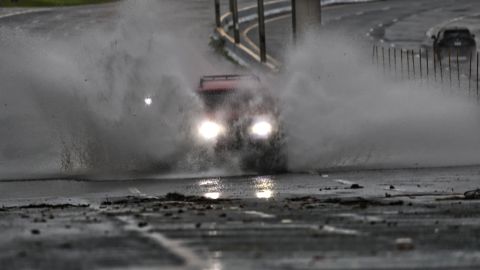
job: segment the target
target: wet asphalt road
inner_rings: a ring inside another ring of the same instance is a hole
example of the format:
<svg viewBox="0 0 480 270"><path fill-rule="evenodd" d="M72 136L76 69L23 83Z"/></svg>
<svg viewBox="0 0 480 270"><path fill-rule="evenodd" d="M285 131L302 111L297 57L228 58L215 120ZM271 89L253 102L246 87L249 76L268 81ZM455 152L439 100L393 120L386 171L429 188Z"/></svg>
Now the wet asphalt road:
<svg viewBox="0 0 480 270"><path fill-rule="evenodd" d="M480 2L470 0L425 0L421 1L411 0L392 0L390 1L376 1L369 3L325 7L321 16L325 31L332 31L332 33L344 35L358 42L371 41L406 49L417 49L422 45L431 45L431 41L427 35L446 25L468 26L478 36L480 29L478 25L480 10ZM282 55L286 47L291 43L291 16L282 16L271 20L266 27L268 53L278 59L283 59ZM258 44L258 28L254 28L246 33L251 40ZM244 29L248 29L250 25L246 25Z"/></svg>
<svg viewBox="0 0 480 270"><path fill-rule="evenodd" d="M0 263L3 269L195 269L472 269L480 268L480 248L478 240L480 232L480 196L464 196L464 190L478 187L479 167L445 169L342 172L326 174L265 176L261 177L214 177L164 180L160 179L113 181L49 181L0 183L4 207L0 209Z"/></svg>
<svg viewBox="0 0 480 270"><path fill-rule="evenodd" d="M0 182L0 229L0 263L3 269L72 269L249 269L478 269L480 265L480 248L478 240L480 232L480 194L465 195L465 191L478 188L480 167L365 171L259 176L181 178L152 176L144 179L83 181L64 180L12 182Z"/></svg>
<svg viewBox="0 0 480 270"><path fill-rule="evenodd" d="M272 176L248 176L228 177L188 175L156 175L125 177L105 177L96 180L64 179L29 181L0 181L0 239L0 264L2 269L235 269L478 269L480 265L480 211L478 198L465 198L464 192L479 187L480 167L338 172L318 172ZM46 11L7 18L2 21L4 27L15 27L52 38L66 38L94 27L109 27L110 19L116 17L115 4L96 7L85 7ZM212 31L210 1L195 1L194 19L190 11L165 17L166 23L185 23L181 34L193 35L204 44L199 51L209 52L205 36ZM169 1L181 10L194 1ZM206 54L192 52L193 57L205 58L207 62L216 63ZM347 7L341 7L338 11L346 12Z"/></svg>

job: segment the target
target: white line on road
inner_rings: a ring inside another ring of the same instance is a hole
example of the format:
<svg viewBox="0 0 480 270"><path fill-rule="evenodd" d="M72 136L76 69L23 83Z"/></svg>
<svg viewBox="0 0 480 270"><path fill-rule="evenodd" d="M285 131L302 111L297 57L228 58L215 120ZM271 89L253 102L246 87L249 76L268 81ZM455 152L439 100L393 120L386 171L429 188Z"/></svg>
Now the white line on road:
<svg viewBox="0 0 480 270"><path fill-rule="evenodd" d="M7 18L9 17L21 15L33 13L43 11L50 10L48 9L28 9L30 10L19 11L5 14L1 15L0 14L0 19Z"/></svg>
<svg viewBox="0 0 480 270"><path fill-rule="evenodd" d="M354 182L347 180L339 179L335 179L334 181L341 184L346 185L351 185L355 184Z"/></svg>
<svg viewBox="0 0 480 270"><path fill-rule="evenodd" d="M351 219L355 221L370 222L379 222L383 221L383 219L379 217L376 216L360 215L353 213L341 213L336 215L337 217L341 217Z"/></svg>
<svg viewBox="0 0 480 270"><path fill-rule="evenodd" d="M356 230L340 228L328 225L324 225L324 226L320 228L320 230L329 233L347 235L355 235L353 236L361 235L361 233L360 232Z"/></svg>
<svg viewBox="0 0 480 270"><path fill-rule="evenodd" d="M201 269L205 266L205 262L200 259L194 252L187 248L181 245L181 242L172 240L166 237L162 234L158 232L152 232L150 226L146 226L141 229L138 225L138 221L133 218L126 216L116 218L118 219L126 224L125 227L126 230L136 232L142 236L155 242L165 248L171 252L175 255L183 259L186 265L185 267L180 269Z"/></svg>
<svg viewBox="0 0 480 270"><path fill-rule="evenodd" d="M259 217L268 219L269 218L275 218L275 215L270 214L257 211L244 211L245 214L250 215L258 216Z"/></svg>

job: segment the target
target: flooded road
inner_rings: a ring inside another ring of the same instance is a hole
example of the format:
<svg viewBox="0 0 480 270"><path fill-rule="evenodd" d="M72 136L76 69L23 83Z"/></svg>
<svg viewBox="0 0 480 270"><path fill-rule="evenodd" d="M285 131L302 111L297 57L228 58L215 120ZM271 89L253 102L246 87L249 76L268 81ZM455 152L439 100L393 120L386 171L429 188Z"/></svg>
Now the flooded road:
<svg viewBox="0 0 480 270"><path fill-rule="evenodd" d="M480 191L464 193L478 187L479 167L397 170L282 175L162 179L158 178L123 180L62 180L11 182L0 182L0 228L0 262L3 269L62 269L67 265L78 265L77 269L129 268L196 269L471 269L480 267L480 247L476 236L479 232L480 212Z"/></svg>

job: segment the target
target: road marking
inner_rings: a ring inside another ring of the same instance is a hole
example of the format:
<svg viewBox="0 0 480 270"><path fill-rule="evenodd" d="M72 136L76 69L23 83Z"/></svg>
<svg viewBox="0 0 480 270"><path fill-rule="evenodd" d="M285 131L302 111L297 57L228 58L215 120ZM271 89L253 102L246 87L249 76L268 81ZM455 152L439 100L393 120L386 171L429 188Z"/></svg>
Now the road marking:
<svg viewBox="0 0 480 270"><path fill-rule="evenodd" d="M254 59L258 62L261 62L260 56L256 54L251 50L244 45L242 44L236 44L233 37L230 36L223 28L219 27L218 29L217 27L217 32L218 32L220 36L227 39L229 42L233 44L240 49L251 56ZM273 64L268 62L264 64L273 71L277 71L279 69Z"/></svg>
<svg viewBox="0 0 480 270"><path fill-rule="evenodd" d="M133 218L127 216L117 217L117 219L121 221L125 224L124 229L134 232L139 233L141 236L151 240L161 246L165 248L176 256L183 259L186 265L184 266L188 269L201 269L205 266L205 262L200 259L194 252L187 248L183 246L180 241L171 240L162 234L158 232L153 232L150 230L154 229L150 226L146 226L141 229L138 225L138 221ZM184 269L183 266L178 269Z"/></svg>
<svg viewBox="0 0 480 270"><path fill-rule="evenodd" d="M335 179L334 181L341 184L346 185L351 185L355 184L354 182L347 180L339 179Z"/></svg>
<svg viewBox="0 0 480 270"><path fill-rule="evenodd" d="M7 18L9 17L21 15L33 13L38 12L51 10L49 9L28 9L30 10L19 11L2 15L0 15L0 19Z"/></svg>
<svg viewBox="0 0 480 270"><path fill-rule="evenodd" d="M381 218L376 216L360 215L353 213L342 213L335 216L340 217L347 218L351 219L355 221L370 222L380 222L384 220Z"/></svg>
<svg viewBox="0 0 480 270"><path fill-rule="evenodd" d="M258 211L244 211L244 213L248 215L252 215L267 219L274 218L275 218L275 215L270 214Z"/></svg>
<svg viewBox="0 0 480 270"><path fill-rule="evenodd" d="M329 233L347 235L352 235L354 236L361 235L361 234L358 230L340 228L328 225L324 225L324 226L320 228L320 230Z"/></svg>
<svg viewBox="0 0 480 270"><path fill-rule="evenodd" d="M249 32L258 27L258 23L255 23L245 29L241 34L245 41L258 52L260 51L259 47L248 37ZM266 20L265 23L269 23L275 21L284 19L290 17L290 15L286 14L288 15L285 15L270 19ZM273 62L276 66L280 67L281 65L280 61L271 56L267 54L267 59Z"/></svg>

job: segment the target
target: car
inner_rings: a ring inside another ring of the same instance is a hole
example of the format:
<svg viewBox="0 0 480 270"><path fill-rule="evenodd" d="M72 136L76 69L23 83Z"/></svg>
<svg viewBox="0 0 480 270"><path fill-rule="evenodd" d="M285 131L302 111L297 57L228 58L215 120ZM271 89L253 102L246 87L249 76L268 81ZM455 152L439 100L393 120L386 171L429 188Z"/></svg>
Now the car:
<svg viewBox="0 0 480 270"><path fill-rule="evenodd" d="M432 36L433 42L433 48L436 53L438 59L448 58L450 56L452 60L456 58L458 54L460 60L467 60L476 54L477 49L476 44L475 35L471 33L469 29L464 27L446 27L439 30L437 34Z"/></svg>
<svg viewBox="0 0 480 270"><path fill-rule="evenodd" d="M258 172L282 172L286 170L285 138L282 124L280 120L280 112L277 99L273 97L269 89L263 86L259 78L253 75L214 75L202 77L196 92L202 108L197 124L193 129L196 147L202 149L204 158L213 158L217 160L227 160L238 156L243 169L254 170Z"/></svg>

